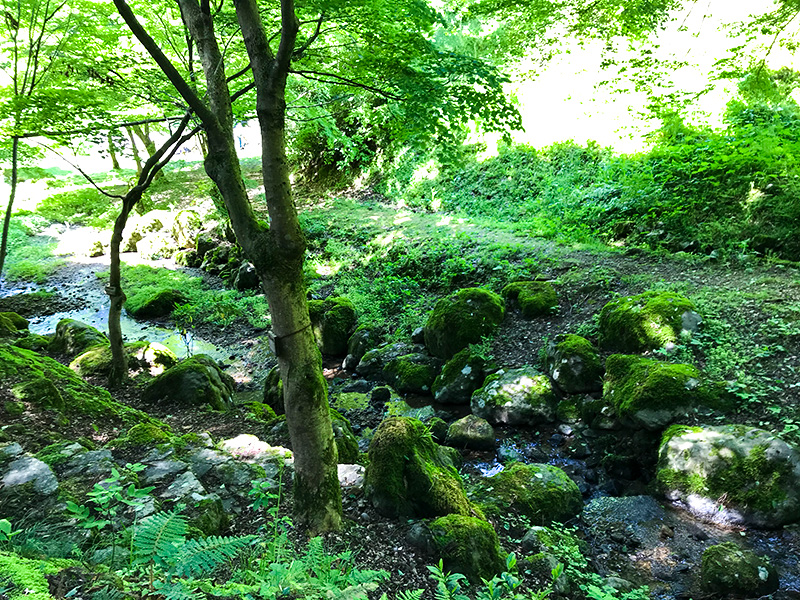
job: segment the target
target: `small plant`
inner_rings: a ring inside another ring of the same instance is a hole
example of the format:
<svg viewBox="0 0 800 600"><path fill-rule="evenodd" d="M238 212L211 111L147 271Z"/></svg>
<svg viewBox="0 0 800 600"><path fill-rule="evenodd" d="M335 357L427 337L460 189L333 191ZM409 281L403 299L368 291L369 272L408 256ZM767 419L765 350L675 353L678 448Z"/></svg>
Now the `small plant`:
<svg viewBox="0 0 800 600"><path fill-rule="evenodd" d="M0 546L4 544L9 542L13 537L21 533L21 530L13 530L11 522L6 519L0 519Z"/></svg>

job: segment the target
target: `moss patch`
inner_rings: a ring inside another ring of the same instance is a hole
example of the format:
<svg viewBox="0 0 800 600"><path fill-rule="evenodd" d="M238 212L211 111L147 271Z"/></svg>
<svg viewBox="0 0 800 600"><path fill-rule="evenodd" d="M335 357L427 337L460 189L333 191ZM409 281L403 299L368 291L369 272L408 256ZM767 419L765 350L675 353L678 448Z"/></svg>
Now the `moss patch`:
<svg viewBox="0 0 800 600"><path fill-rule="evenodd" d="M777 591L779 584L778 575L766 557L760 557L749 551L741 549L734 542L726 542L721 544L710 546L702 554L702 582L705 589L715 594L730 594L743 597L761 597Z"/></svg>
<svg viewBox="0 0 800 600"><path fill-rule="evenodd" d="M505 563L497 534L490 524L475 517L456 515L448 515L432 521L430 528L437 551L444 564L446 570L461 573L475 583L483 579L489 580L504 570Z"/></svg>
<svg viewBox="0 0 800 600"><path fill-rule="evenodd" d="M503 288L502 295L507 301L517 304L525 318L532 318L553 313L558 307L558 296L550 283L541 281L522 281L512 283Z"/></svg>
<svg viewBox="0 0 800 600"><path fill-rule="evenodd" d="M350 300L344 297L333 297L322 300L315 300L309 301L309 312L314 333L318 345L322 353L337 356L347 354L349 338L356 326L356 314L354 305Z"/></svg>
<svg viewBox="0 0 800 600"><path fill-rule="evenodd" d="M6 579L12 583L11 589L5 592L5 596L11 600L21 599L30 600L52 600L49 590L49 584L44 575L56 573L64 568L76 564L70 561L44 561L27 559L12 553L0 551L0 585Z"/></svg>
<svg viewBox="0 0 800 600"><path fill-rule="evenodd" d="M384 376L391 386L401 394L415 394L426 395L431 393L431 388L436 377L438 370L429 357L421 354L408 354L394 359L387 363L383 370Z"/></svg>
<svg viewBox="0 0 800 600"><path fill-rule="evenodd" d="M135 294L125 302L124 306L128 314L136 318L157 318L169 316L177 305L184 304L189 301L187 296L182 291L172 288L165 289L147 289Z"/></svg>

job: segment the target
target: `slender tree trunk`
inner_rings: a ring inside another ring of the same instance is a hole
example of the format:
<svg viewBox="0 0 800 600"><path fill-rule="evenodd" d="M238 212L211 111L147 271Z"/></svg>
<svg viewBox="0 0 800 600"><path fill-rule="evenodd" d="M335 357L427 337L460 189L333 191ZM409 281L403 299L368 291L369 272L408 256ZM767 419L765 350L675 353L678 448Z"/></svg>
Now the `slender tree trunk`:
<svg viewBox="0 0 800 600"><path fill-rule="evenodd" d="M131 143L133 157L136 163L137 175L140 175L142 171L142 164L141 160L135 141L134 135L130 127L126 127L129 139Z"/></svg>
<svg viewBox="0 0 800 600"><path fill-rule="evenodd" d="M3 223L2 238L0 242L0 274L2 274L7 253L9 230L13 206L16 195L18 180L18 156L19 138L13 135L12 142L12 160L11 189Z"/></svg>
<svg viewBox="0 0 800 600"><path fill-rule="evenodd" d="M155 143L150 136L150 128L148 123L143 125L135 125L131 126L132 131L138 136L144 146L144 147L149 157L156 153L156 147ZM164 171L159 170L155 176L155 179L161 179L164 175Z"/></svg>
<svg viewBox="0 0 800 600"><path fill-rule="evenodd" d="M108 137L107 135L109 153L112 161L112 170L120 170L120 165L117 156L116 151L116 147L114 143L112 130L108 130Z"/></svg>

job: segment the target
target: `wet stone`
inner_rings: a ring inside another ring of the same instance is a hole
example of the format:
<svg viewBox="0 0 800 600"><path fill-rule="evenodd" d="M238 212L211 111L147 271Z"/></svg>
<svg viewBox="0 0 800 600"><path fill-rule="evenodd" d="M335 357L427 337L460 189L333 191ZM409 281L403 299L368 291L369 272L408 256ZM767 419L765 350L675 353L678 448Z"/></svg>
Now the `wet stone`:
<svg viewBox="0 0 800 600"><path fill-rule="evenodd" d="M41 495L48 496L54 494L58 488L58 481L49 466L42 461L30 456L21 456L10 463L0 483L0 489L13 493L13 488L27 484L32 482L34 491Z"/></svg>
<svg viewBox="0 0 800 600"><path fill-rule="evenodd" d="M111 452L107 450L98 450L94 451L87 451L73 457L66 465L63 474L66 478L78 475L95 476L106 476L110 474L112 469L115 465Z"/></svg>
<svg viewBox="0 0 800 600"><path fill-rule="evenodd" d="M164 479L168 479L187 469L189 465L183 461L175 460L161 460L153 463L144 471L143 478L143 483L150 485L156 484Z"/></svg>

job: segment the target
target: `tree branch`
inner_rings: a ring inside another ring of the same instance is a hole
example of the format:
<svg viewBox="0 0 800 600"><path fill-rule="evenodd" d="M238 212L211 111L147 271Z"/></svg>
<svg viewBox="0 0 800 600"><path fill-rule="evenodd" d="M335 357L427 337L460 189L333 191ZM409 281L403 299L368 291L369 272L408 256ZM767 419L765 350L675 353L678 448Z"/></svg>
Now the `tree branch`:
<svg viewBox="0 0 800 600"><path fill-rule="evenodd" d="M340 76L334 73L304 70L294 70L290 69L290 72L301 76L307 79L323 82L323 83L347 85L371 91L386 98L401 101L402 97L379 88L365 84L360 83L351 79Z"/></svg>
<svg viewBox="0 0 800 600"><path fill-rule="evenodd" d="M292 58L294 60L300 59L305 51L316 41L320 34L322 24L324 19L324 13L321 13L316 23L316 27L314 32L302 46L294 51Z"/></svg>

